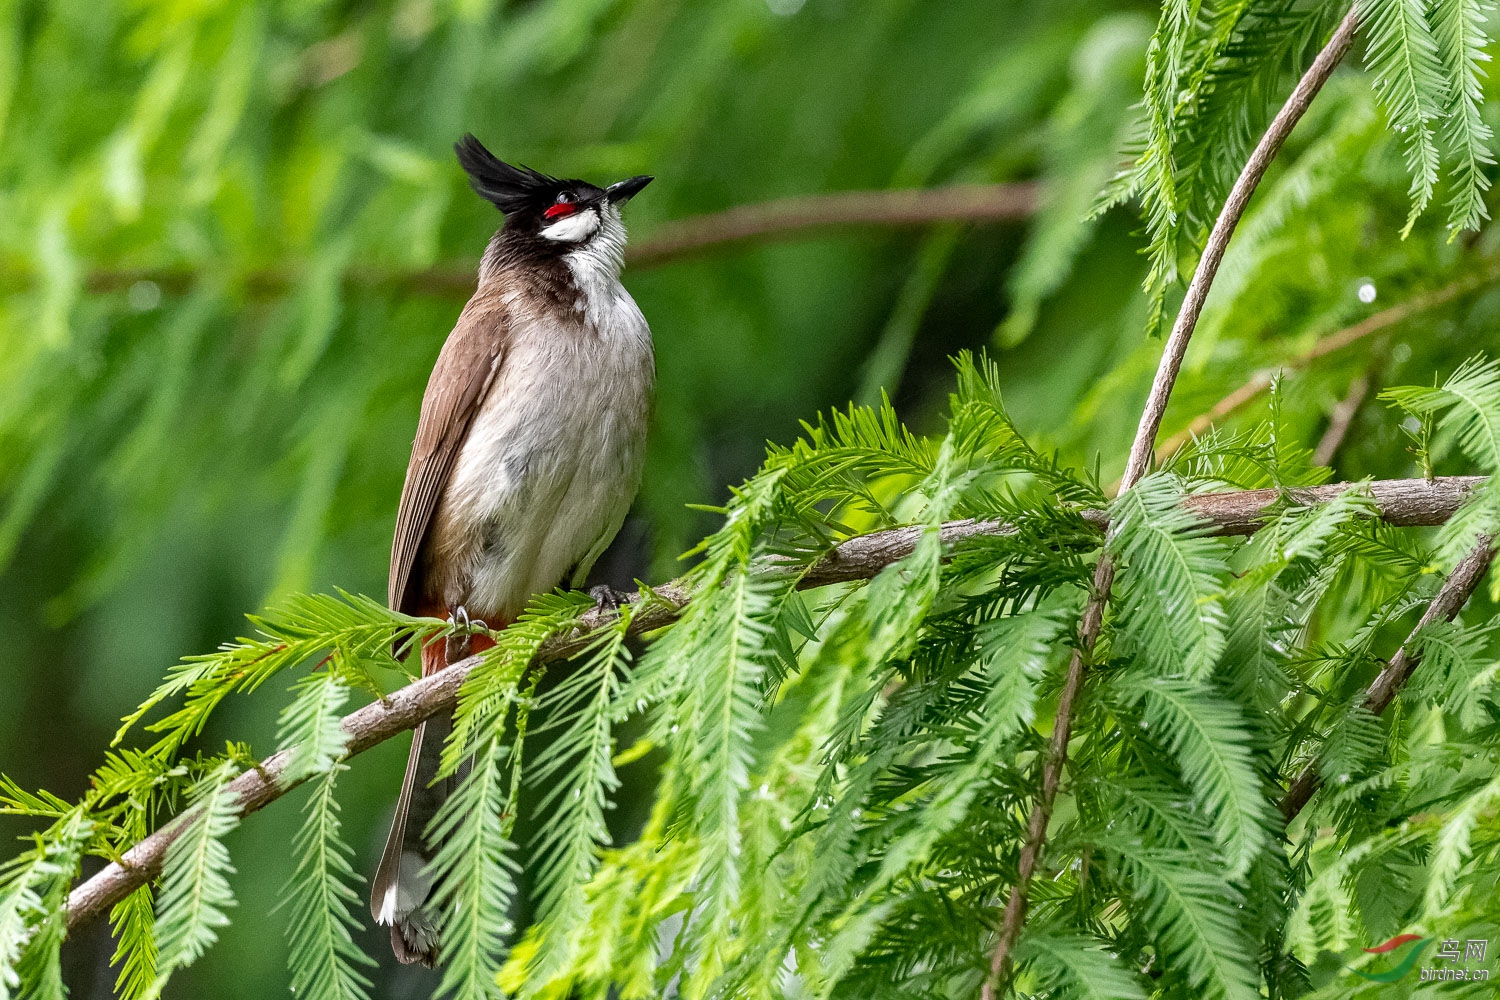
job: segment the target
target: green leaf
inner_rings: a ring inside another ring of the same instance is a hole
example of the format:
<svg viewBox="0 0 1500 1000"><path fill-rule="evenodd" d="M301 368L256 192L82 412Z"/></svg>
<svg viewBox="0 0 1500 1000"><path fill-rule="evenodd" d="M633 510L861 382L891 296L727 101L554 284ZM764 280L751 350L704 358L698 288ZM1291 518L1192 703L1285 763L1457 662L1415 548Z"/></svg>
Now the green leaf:
<svg viewBox="0 0 1500 1000"><path fill-rule="evenodd" d="M675 714L684 730L674 749L690 779L691 827L699 848L699 873L695 896L704 917L694 923L694 936L707 949L701 974L706 977L720 957L719 944L727 934L729 913L739 894L741 874L740 802L749 785L753 738L761 730L761 682L771 656L772 618L787 582L759 579L742 570L733 574L707 602L710 617L717 619L715 640L698 648L702 655L692 656L694 674Z"/></svg>
<svg viewBox="0 0 1500 1000"><path fill-rule="evenodd" d="M188 799L188 819L182 832L169 846L165 859L154 932L158 953L157 978L145 995L155 998L173 972L196 961L217 939L218 930L231 923L226 911L236 904L227 877L234 872L223 838L238 826L237 799L227 788L239 770L233 761L223 761L196 783Z"/></svg>
<svg viewBox="0 0 1500 1000"><path fill-rule="evenodd" d="M1416 416L1426 417L1442 412L1439 431L1454 435L1467 455L1485 471L1491 473L1500 472L1500 362L1490 361L1479 355L1465 361L1438 389L1412 386L1390 388L1381 393L1381 398L1395 403Z"/></svg>
<svg viewBox="0 0 1500 1000"><path fill-rule="evenodd" d="M1115 582L1119 597L1119 625L1129 651L1153 672L1201 679L1209 675L1225 643L1225 616L1222 604L1222 580L1226 572L1224 543L1206 536L1208 526L1183 509L1177 484L1171 476L1152 475L1121 495L1111 507L1112 531L1110 545L1121 561Z"/></svg>
<svg viewBox="0 0 1500 1000"><path fill-rule="evenodd" d="M544 818L533 842L540 947L527 970L528 995L548 983L573 953L575 933L588 917L587 882L598 867L599 851L611 843L605 813L619 784L612 761L613 741L612 725L619 710L615 700L620 690L620 673L628 663L630 654L624 643L633 611L627 604L618 620L597 638L585 662L542 698L539 707L547 721L537 734L556 728L561 734L534 760L526 774L527 783L546 790L534 808Z"/></svg>
<svg viewBox="0 0 1500 1000"><path fill-rule="evenodd" d="M111 910L112 931L118 943L110 964L120 966L114 990L122 1000L136 1000L149 991L157 976L158 951L154 934L154 890L149 883L135 890Z"/></svg>
<svg viewBox="0 0 1500 1000"><path fill-rule="evenodd" d="M248 616L261 636L224 644L216 654L188 657L172 668L166 681L124 720L112 743L117 746L127 731L163 702L185 694L184 706L148 727L151 732L165 733L151 749L151 753L170 759L188 740L200 734L216 707L235 692L252 692L278 672L327 653L349 670L356 670L363 660L393 665L389 649L420 643L444 627L440 622L400 614L369 598L342 593L338 595L293 595L259 615Z"/></svg>
<svg viewBox="0 0 1500 1000"><path fill-rule="evenodd" d="M1242 878L1270 842L1271 817L1250 750L1251 740L1241 711L1204 686L1183 680L1155 678L1126 682L1126 695L1144 699L1143 723L1171 749L1202 814L1209 819L1224 859L1224 876L1232 881Z"/></svg>
<svg viewBox="0 0 1500 1000"><path fill-rule="evenodd" d="M36 846L0 868L0 1000L16 998L62 1000L66 995L61 973L60 950L66 934L66 902L84 848L93 834L93 826L80 807L74 809L38 837Z"/></svg>
<svg viewBox="0 0 1500 1000"><path fill-rule="evenodd" d="M1438 47L1426 19L1425 0L1359 0L1361 24L1368 41L1364 63L1375 78L1376 92L1393 128L1401 135L1411 178L1412 205L1403 235L1407 234L1430 200L1439 175L1439 155L1431 123L1449 103L1448 85L1438 58Z"/></svg>
<svg viewBox="0 0 1500 1000"><path fill-rule="evenodd" d="M298 864L284 891L287 909L285 924L293 993L306 1000L363 1000L369 996L370 979L356 967L374 967L376 963L358 948L351 933L362 928L350 911L362 901L350 884L363 881L351 867L352 851L342 839L338 804L333 795L338 776L348 765L334 764L314 786L304 811L306 818L294 844Z"/></svg>
<svg viewBox="0 0 1500 1000"><path fill-rule="evenodd" d="M920 820L882 848L879 867L861 887L860 893L833 922L839 931L829 942L829 951L850 956L863 952L889 905L881 896L896 880L910 872L919 875L938 841L963 822L971 807L1007 750L1014 750L1013 736L1033 720L1036 688L1063 624L1057 611L1037 611L988 623L979 633L978 676L986 691L977 713L978 724L962 755L932 776L932 793L920 802Z"/></svg>
<svg viewBox="0 0 1500 1000"><path fill-rule="evenodd" d="M1456 162L1452 170L1453 188L1448 201L1450 231L1475 230L1490 216L1483 196L1491 184L1485 169L1496 162L1492 148L1493 132L1480 113L1484 98L1482 62L1489 61L1486 11L1493 7L1482 0L1433 0L1429 13L1438 59L1447 81L1449 98L1443 109L1439 130Z"/></svg>
<svg viewBox="0 0 1500 1000"><path fill-rule="evenodd" d="M1016 946L1015 957L1018 963L1031 965L1034 972L1040 973L1040 984L1050 992L1054 989L1060 990L1058 995L1081 1000L1145 1000L1146 994L1141 985L1139 977L1126 967L1117 956L1113 956L1087 938L1032 927L1027 929Z"/></svg>
<svg viewBox="0 0 1500 1000"><path fill-rule="evenodd" d="M1432 561L1446 572L1450 572L1466 557L1472 553L1481 537L1495 538L1500 535L1500 483L1491 478L1479 487L1438 531L1437 540L1433 546Z"/></svg>
<svg viewBox="0 0 1500 1000"><path fill-rule="evenodd" d="M472 768L433 819L424 835L438 850L425 871L435 885L430 900L431 912L437 915L444 965L438 995L459 1000L486 1000L492 995L506 935L510 932L509 907L515 893L513 847L507 837L508 770L503 765L508 751L492 738L482 743L473 756Z"/></svg>
<svg viewBox="0 0 1500 1000"><path fill-rule="evenodd" d="M1460 805L1447 815L1437 835L1428 863L1428 883L1424 898L1424 915L1428 921L1449 917L1459 901L1453 897L1455 886L1466 863L1475 851L1474 832L1485 814L1500 804L1500 776L1496 776L1471 795L1465 796Z"/></svg>
<svg viewBox="0 0 1500 1000"><path fill-rule="evenodd" d="M1348 707L1327 734L1317 760L1318 773L1335 788L1346 786L1353 780L1366 774L1383 755L1384 735L1379 719L1366 708L1361 694Z"/></svg>
<svg viewBox="0 0 1500 1000"><path fill-rule="evenodd" d="M281 749L291 754L285 773L287 782L294 782L310 776L329 772L344 753L348 738L341 726L341 710L349 695L348 689L332 671L318 671L299 679L292 687L296 697L281 713L278 724L278 741Z"/></svg>
<svg viewBox="0 0 1500 1000"><path fill-rule="evenodd" d="M586 594L556 593L535 596L518 620L494 635L495 645L479 654L480 659L460 686L453 718L453 730L443 748L439 777L455 775L465 761L500 730L517 694L517 685L542 644L553 635L575 628L582 613L592 607L593 602Z"/></svg>
<svg viewBox="0 0 1500 1000"><path fill-rule="evenodd" d="M1143 922L1156 936L1166 969L1182 975L1209 1000L1253 1000L1260 995L1255 957L1246 947L1246 936L1237 917L1238 892L1228 887L1218 873L1208 873L1174 852L1146 849L1122 849L1121 845L1111 844L1136 891Z"/></svg>

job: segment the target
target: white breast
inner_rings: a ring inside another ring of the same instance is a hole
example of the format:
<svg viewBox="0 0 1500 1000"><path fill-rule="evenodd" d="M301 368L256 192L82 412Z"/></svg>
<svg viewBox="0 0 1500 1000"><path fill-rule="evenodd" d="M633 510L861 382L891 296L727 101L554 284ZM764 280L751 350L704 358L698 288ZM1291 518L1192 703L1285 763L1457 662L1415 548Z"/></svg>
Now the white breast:
<svg viewBox="0 0 1500 1000"><path fill-rule="evenodd" d="M493 624L514 619L533 594L556 588L575 567L585 572L619 529L640 483L654 380L654 360L649 329L637 306L612 273L600 274L589 259L573 269L580 296L565 320L511 303L516 320L502 365L460 452L435 518L427 546L427 594Z"/></svg>

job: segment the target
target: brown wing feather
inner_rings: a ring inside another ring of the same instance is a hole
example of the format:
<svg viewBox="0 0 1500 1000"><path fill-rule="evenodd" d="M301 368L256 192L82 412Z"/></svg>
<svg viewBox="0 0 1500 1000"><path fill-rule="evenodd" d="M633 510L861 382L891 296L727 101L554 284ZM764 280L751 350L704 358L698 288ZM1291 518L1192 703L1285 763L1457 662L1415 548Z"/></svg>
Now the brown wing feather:
<svg viewBox="0 0 1500 1000"><path fill-rule="evenodd" d="M509 319L506 310L481 292L471 299L442 348L424 394L418 428L400 501L390 563L388 601L390 608L407 613L416 613L421 594L420 550L451 471L479 406L503 361Z"/></svg>

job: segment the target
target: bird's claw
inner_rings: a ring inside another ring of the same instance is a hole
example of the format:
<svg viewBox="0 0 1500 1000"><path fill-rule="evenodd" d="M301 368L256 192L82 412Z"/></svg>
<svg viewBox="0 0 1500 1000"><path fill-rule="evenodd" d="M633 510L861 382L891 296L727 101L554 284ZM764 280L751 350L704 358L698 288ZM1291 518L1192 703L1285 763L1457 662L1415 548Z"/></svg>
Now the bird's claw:
<svg viewBox="0 0 1500 1000"><path fill-rule="evenodd" d="M448 619L451 631L446 640L446 661L450 664L467 657L470 649L470 639L473 635L485 632L488 628L485 622L479 619L470 619L465 608L460 606L455 609Z"/></svg>
<svg viewBox="0 0 1500 1000"><path fill-rule="evenodd" d="M470 619L465 608L459 605L448 618L448 622L454 634L473 635L489 630L487 624L481 619Z"/></svg>
<svg viewBox="0 0 1500 1000"><path fill-rule="evenodd" d="M588 594L595 600L595 610L600 612L609 611L616 611L632 597L631 593L617 590L607 585L599 585L588 589Z"/></svg>

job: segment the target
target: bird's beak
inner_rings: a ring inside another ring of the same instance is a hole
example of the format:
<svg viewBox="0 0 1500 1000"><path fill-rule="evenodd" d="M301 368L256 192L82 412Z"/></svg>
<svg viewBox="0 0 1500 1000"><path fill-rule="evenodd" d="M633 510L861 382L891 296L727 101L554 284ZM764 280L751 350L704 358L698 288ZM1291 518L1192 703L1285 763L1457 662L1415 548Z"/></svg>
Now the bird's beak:
<svg viewBox="0 0 1500 1000"><path fill-rule="evenodd" d="M608 187L604 192L605 198L610 204L623 205L650 183L654 178L648 175L641 175L618 182Z"/></svg>

